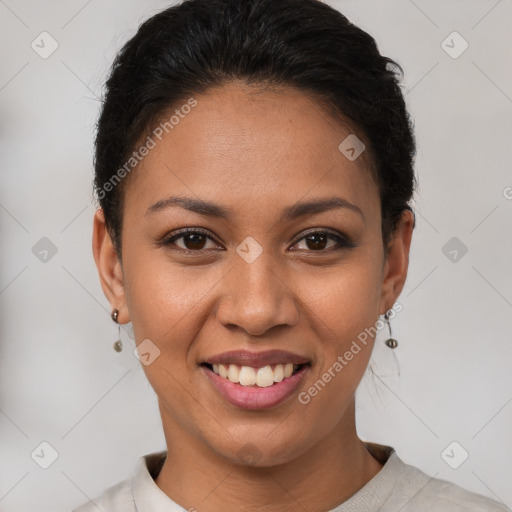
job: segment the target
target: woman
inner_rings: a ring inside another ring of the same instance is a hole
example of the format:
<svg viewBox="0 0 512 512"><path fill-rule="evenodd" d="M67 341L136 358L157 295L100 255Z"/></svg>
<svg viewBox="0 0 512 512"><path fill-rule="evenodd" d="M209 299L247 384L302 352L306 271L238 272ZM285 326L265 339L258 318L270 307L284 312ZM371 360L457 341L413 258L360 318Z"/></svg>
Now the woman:
<svg viewBox="0 0 512 512"><path fill-rule="evenodd" d="M315 0L188 0L149 19L118 54L109 79L96 139L95 186L100 205L94 220L93 248L102 286L111 305L114 322L132 322L140 361L157 396L168 450L140 458L134 477L109 489L77 511L196 510L200 512L243 511L506 511L500 504L428 475L403 463L391 447L360 441L355 426L355 392L368 364L381 314L389 321L406 279L414 216L409 205L416 185L413 169L414 138L397 77L398 65L380 54L373 39L338 12Z"/></svg>

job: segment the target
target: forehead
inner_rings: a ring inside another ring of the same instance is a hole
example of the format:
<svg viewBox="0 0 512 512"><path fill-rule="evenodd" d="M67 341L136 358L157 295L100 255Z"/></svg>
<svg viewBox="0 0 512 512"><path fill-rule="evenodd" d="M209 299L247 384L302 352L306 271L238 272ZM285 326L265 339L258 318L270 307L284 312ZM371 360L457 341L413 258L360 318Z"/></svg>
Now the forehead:
<svg viewBox="0 0 512 512"><path fill-rule="evenodd" d="M249 206L255 207L264 200L265 205L291 204L303 198L333 195L337 192L352 202L369 203L366 207L371 209L378 198L378 192L370 171L368 154L363 154L354 160L349 159L338 147L348 136L364 139L350 124L335 119L314 98L292 88L268 89L232 83L193 97L197 102L196 107L175 114L173 127L159 139L153 137L156 144L138 165L127 191L126 203L136 202L142 207L158 200L165 194L195 196L247 210L251 214ZM162 123L166 121L180 108L179 104L163 117Z"/></svg>

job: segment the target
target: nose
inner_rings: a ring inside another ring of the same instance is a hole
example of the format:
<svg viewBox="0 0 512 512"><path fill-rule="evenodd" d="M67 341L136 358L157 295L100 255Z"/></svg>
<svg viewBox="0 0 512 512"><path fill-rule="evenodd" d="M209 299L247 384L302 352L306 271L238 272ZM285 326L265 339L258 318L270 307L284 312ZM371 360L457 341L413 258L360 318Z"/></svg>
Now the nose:
<svg viewBox="0 0 512 512"><path fill-rule="evenodd" d="M278 266L270 267L271 261L263 254L250 264L240 258L235 257L234 266L223 279L222 294L216 312L218 321L227 328L240 328L251 336L261 336L271 329L280 326L293 326L298 322L299 316L296 298L292 288L292 283L287 282L286 276L278 270Z"/></svg>

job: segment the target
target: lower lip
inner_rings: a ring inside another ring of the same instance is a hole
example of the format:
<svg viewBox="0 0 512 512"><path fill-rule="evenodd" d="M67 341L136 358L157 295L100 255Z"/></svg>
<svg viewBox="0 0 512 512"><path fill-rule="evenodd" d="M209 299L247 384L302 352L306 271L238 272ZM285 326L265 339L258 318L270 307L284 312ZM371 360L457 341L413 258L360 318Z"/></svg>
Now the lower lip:
<svg viewBox="0 0 512 512"><path fill-rule="evenodd" d="M290 397L298 387L310 366L305 365L296 372L296 373L280 382L267 387L257 387L243 386L240 384L233 383L226 378L222 377L206 367L202 367L209 379L216 389L229 403L242 409L259 410L271 408L280 404Z"/></svg>

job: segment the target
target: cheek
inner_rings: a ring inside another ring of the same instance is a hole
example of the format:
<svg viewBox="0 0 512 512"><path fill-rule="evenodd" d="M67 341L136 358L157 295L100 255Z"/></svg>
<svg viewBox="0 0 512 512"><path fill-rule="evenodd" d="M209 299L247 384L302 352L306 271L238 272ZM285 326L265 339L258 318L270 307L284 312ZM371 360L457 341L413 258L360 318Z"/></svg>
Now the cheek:
<svg viewBox="0 0 512 512"><path fill-rule="evenodd" d="M361 251L348 259L344 264L338 265L330 270L322 269L317 272L302 273L297 279L295 289L297 294L304 300L306 314L309 309L312 318L317 318L319 323L323 325L326 333L330 333L331 347L341 350L350 339L354 338L366 328L375 323L378 317L379 297L382 282L378 264Z"/></svg>
<svg viewBox="0 0 512 512"><path fill-rule="evenodd" d="M314 277L310 274L304 275L297 282L298 292L306 301L309 296L309 301L305 308L309 328L313 328L317 342L322 347L317 352L319 359L314 369L315 387L306 391L305 401L321 395L316 401L319 408L331 403L333 408L327 407L334 416L341 414L348 398L354 393L367 367L372 351L375 332L375 324L378 319L379 294L381 283L380 266L362 251L355 257L351 257L345 265L340 265L332 272L323 272Z"/></svg>
<svg viewBox="0 0 512 512"><path fill-rule="evenodd" d="M157 356L148 364L141 365L148 380L157 395L171 412L174 418L185 425L187 420L182 415L182 411L194 411L196 406L195 401L187 390L197 368L195 359L191 350L206 317L208 297L207 293L219 279L216 271L206 271L199 268L181 268L171 264L161 251L132 251L125 262L126 297L137 345L149 339L155 346L149 345Z"/></svg>
<svg viewBox="0 0 512 512"><path fill-rule="evenodd" d="M373 328L378 317L378 301L376 295L376 286L378 289L378 275L373 273L366 265L357 266L353 265L344 269L338 268L336 275L332 275L323 283L317 280L318 292L310 303L310 312L307 320L314 330L318 345L318 362L312 368L312 375L308 385L298 397L302 410L301 416L306 423L310 422L325 433L334 425L341 421L367 368L372 352L375 332ZM302 285L312 284L302 279ZM323 419L318 423L318 417Z"/></svg>
<svg viewBox="0 0 512 512"><path fill-rule="evenodd" d="M184 330L190 329L192 320L198 323L208 299L208 290L212 289L222 276L221 268L181 267L168 261L164 252L156 251L140 252L140 254L132 253L125 263L126 295L130 314L137 340L145 338L153 339L156 343L169 344L169 349L178 349L180 346L179 339L185 339Z"/></svg>

